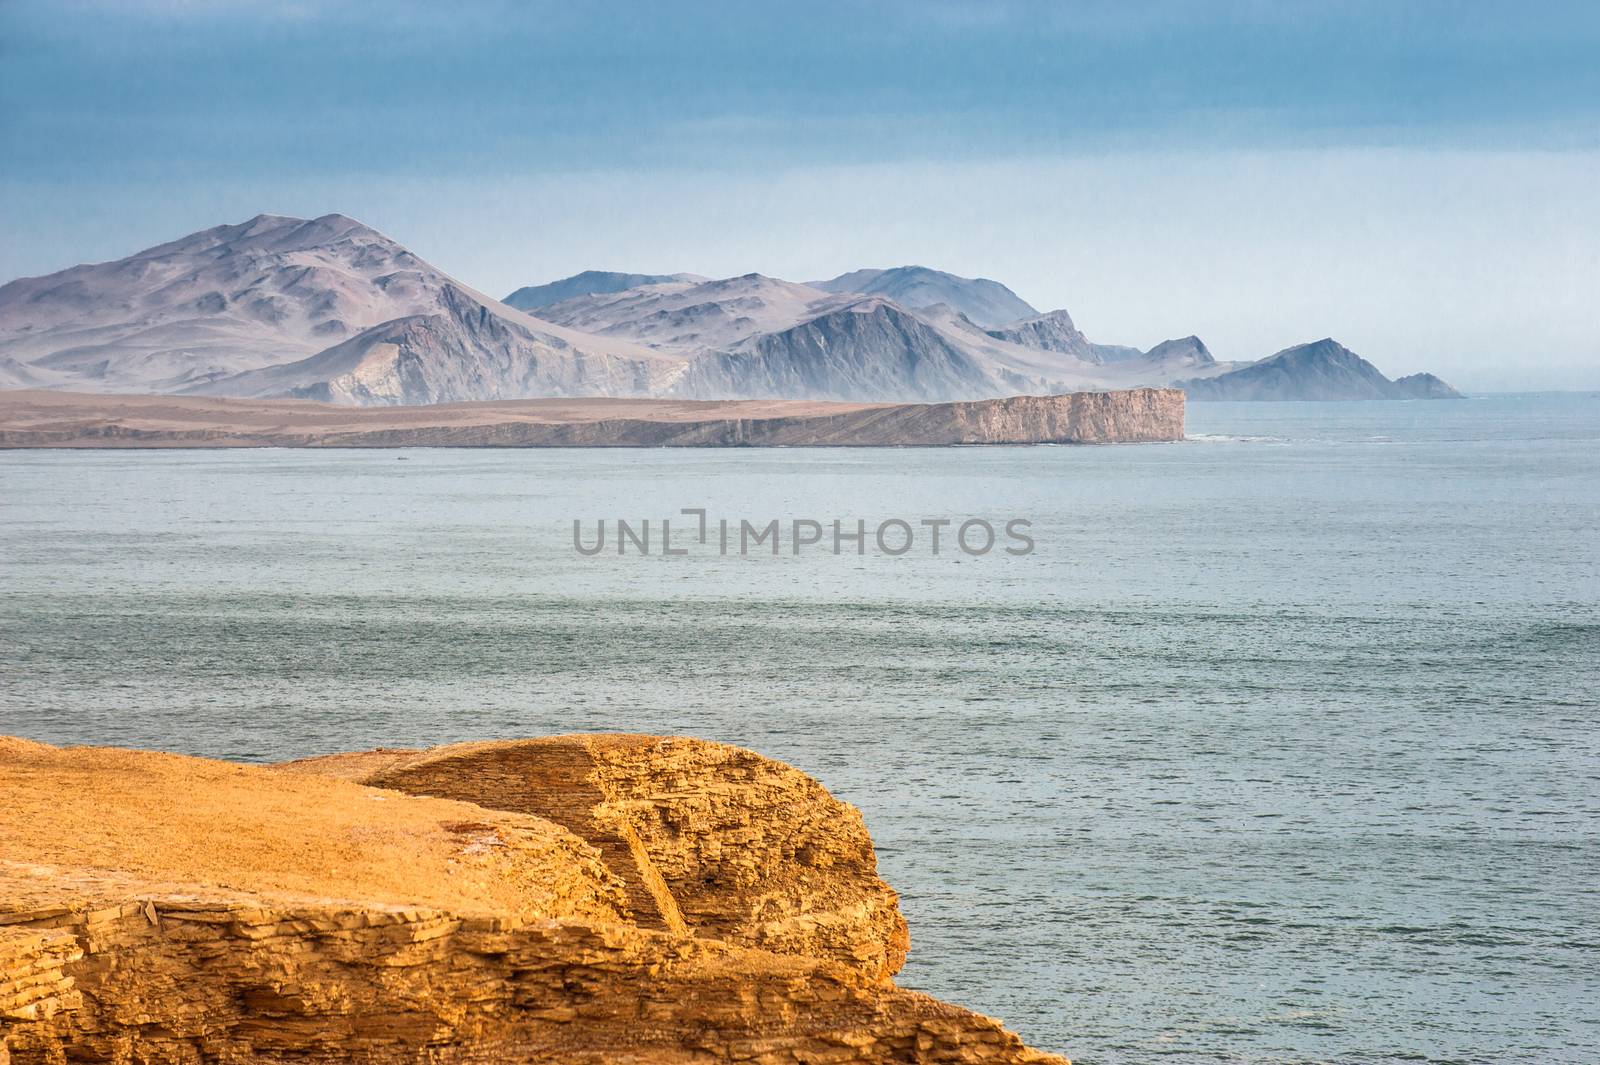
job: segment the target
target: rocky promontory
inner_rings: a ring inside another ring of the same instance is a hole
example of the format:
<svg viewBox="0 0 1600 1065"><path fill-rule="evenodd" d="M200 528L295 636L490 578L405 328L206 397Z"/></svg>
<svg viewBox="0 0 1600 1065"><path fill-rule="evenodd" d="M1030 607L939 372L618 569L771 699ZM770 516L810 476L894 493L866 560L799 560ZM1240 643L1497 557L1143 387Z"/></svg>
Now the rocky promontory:
<svg viewBox="0 0 1600 1065"><path fill-rule="evenodd" d="M872 844L859 814L799 771L741 749L690 739L624 735L588 735L327 756L271 767L110 748L64 748L0 737L0 1062L454 1062L1057 1063L985 1017L894 986L909 943L894 892L878 878Z"/></svg>
<svg viewBox="0 0 1600 1065"><path fill-rule="evenodd" d="M46 391L0 392L0 447L106 448L347 447L551 447L936 446L976 444L1089 443L1177 441L1184 439L1184 396L1175 389L1138 389L925 404L874 404L776 400L709 401L597 399L514 400L398 407L352 407L302 400L248 400L202 397L99 395Z"/></svg>

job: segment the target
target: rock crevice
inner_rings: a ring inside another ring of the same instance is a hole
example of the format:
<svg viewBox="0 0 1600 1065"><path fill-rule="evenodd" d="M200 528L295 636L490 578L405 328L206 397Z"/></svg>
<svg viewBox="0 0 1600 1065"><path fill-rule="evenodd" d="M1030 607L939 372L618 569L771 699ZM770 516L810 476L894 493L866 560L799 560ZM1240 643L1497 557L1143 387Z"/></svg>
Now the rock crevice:
<svg viewBox="0 0 1600 1065"><path fill-rule="evenodd" d="M50 746L0 739L0 785L10 816L0 824L0 1061L10 1065L170 1062L733 1062L1055 1062L987 1018L893 985L909 943L893 891L879 879L861 815L799 771L740 749L696 740L610 735L467 744L422 751L377 750L260 768L143 752Z"/></svg>

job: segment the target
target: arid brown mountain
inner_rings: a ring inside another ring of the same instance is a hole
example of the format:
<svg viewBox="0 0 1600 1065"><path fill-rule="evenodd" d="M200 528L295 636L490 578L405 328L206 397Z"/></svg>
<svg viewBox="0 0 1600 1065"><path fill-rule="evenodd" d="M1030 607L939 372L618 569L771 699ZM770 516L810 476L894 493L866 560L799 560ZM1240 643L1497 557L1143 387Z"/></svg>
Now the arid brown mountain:
<svg viewBox="0 0 1600 1065"><path fill-rule="evenodd" d="M1161 373L1178 374L1184 371L1207 371L1217 366L1216 360L1198 336L1192 336L1164 341L1138 356L1134 356L1153 368L1159 368ZM1129 356L1121 356L1117 361L1126 361Z"/></svg>
<svg viewBox="0 0 1600 1065"><path fill-rule="evenodd" d="M253 371L185 390L197 394L245 396L285 396L356 405L403 405L562 396L650 396L669 388L685 369L684 360L625 342L583 335L527 317L502 305L491 305L449 282L441 286L437 310L382 323L343 343L300 361Z"/></svg>
<svg viewBox="0 0 1600 1065"><path fill-rule="evenodd" d="M639 274L589 270L557 281L535 286L525 286L508 295L502 302L519 310L530 311L564 301L589 295L618 292L637 287L664 283L704 281L710 279L688 274Z"/></svg>
<svg viewBox="0 0 1600 1065"><path fill-rule="evenodd" d="M1424 372L1408 375L1394 380L1393 384L1400 398L1419 399L1456 399L1463 398L1461 393L1433 374Z"/></svg>
<svg viewBox="0 0 1600 1065"><path fill-rule="evenodd" d="M919 310L941 304L951 307L982 328L995 328L1035 315L1039 312L1004 285L993 280L965 278L920 266L904 266L888 269L866 269L853 271L825 281L811 282L809 286L827 292L883 296L909 309Z"/></svg>
<svg viewBox="0 0 1600 1065"><path fill-rule="evenodd" d="M0 388L56 388L82 391L310 398L355 406L582 396L787 399L896 402L947 401L1182 384L1196 397L1319 398L1362 394L1430 398L1451 394L1447 385L1423 375L1398 383L1318 359L1273 359L1260 369L1216 362L1197 337L1168 341L1148 351L1089 341L1063 309L1041 315L1001 284L918 267L857 271L810 286L754 274L712 281L694 276L589 272L512 294L538 317L474 291L373 229L340 214L305 220L264 214L241 224L218 227L118 260L0 286Z"/></svg>
<svg viewBox="0 0 1600 1065"><path fill-rule="evenodd" d="M534 319L466 287L375 230L338 214L309 220L263 215L241 225L219 227L110 263L76 267L45 278L25 279L0 287L0 373L22 385L98 391L316 396L346 403L409 403L538 395L648 395L682 371L660 354L623 340L584 336Z"/></svg>
<svg viewBox="0 0 1600 1065"><path fill-rule="evenodd" d="M1098 366L1117 364L1138 364L1136 372L1153 380L1170 380L1172 374L1188 371L1185 376L1210 370L1216 362L1200 339L1194 336L1164 342L1145 352L1133 347L1093 343L1077 328L1066 310L1055 310L1044 314L1021 320L999 329L991 329L984 331L991 337L1029 348L1066 353L1082 363Z"/></svg>
<svg viewBox="0 0 1600 1065"><path fill-rule="evenodd" d="M0 357L24 364L38 382L80 389L171 391L253 368L303 358L383 322L436 309L446 276L395 242L352 219L336 214L309 220L262 214L242 224L218 226L113 262L79 266L46 277L21 279L0 287Z"/></svg>
<svg viewBox="0 0 1600 1065"><path fill-rule="evenodd" d="M1192 400L1373 400L1459 397L1458 393L1432 375L1418 374L1397 382L1389 380L1369 362L1330 338L1285 349L1266 359L1217 376L1177 382Z"/></svg>
<svg viewBox="0 0 1600 1065"><path fill-rule="evenodd" d="M1056 310L1019 320L999 328L985 329L994 338L1032 348L1066 353L1084 362L1097 365L1107 361L1092 342L1077 328L1066 310Z"/></svg>
<svg viewBox="0 0 1600 1065"><path fill-rule="evenodd" d="M784 330L812 317L858 301L861 297L832 295L806 286L753 273L719 280L658 283L568 300L541 308L543 319L586 333L624 338L662 350L690 354L729 347L753 336Z"/></svg>
<svg viewBox="0 0 1600 1065"><path fill-rule="evenodd" d="M728 348L703 355L693 361L677 389L680 394L706 398L802 396L836 400L936 402L966 396L990 398L1010 391L985 363L950 337L890 301L869 297L820 314L788 328L751 336Z"/></svg>
<svg viewBox="0 0 1600 1065"><path fill-rule="evenodd" d="M44 382L38 372L22 363L10 358L0 358L0 389L20 389L40 387Z"/></svg>
<svg viewBox="0 0 1600 1065"><path fill-rule="evenodd" d="M991 337L955 309L942 303L914 312L885 297L827 293L805 285L752 274L710 282L654 284L619 293L592 295L541 309L547 319L589 333L626 339L689 358L688 368L667 394L695 398L792 398L914 402L1121 387L1124 380L1067 354L1026 347Z"/></svg>

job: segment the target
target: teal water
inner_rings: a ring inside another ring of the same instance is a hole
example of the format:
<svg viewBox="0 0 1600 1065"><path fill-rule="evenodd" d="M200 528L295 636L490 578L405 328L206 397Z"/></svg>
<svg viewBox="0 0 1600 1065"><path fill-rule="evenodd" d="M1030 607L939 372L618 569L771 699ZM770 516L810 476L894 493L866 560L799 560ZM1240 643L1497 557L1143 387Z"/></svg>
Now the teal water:
<svg viewBox="0 0 1600 1065"><path fill-rule="evenodd" d="M1031 1042L1087 1062L1594 1062L1600 1046L1600 395L1580 394L1429 403L1191 405L1187 444L873 451L0 452L0 730L53 742L115 743L258 761L353 748L595 729L687 733L740 743L801 766L864 811L913 929L913 954L901 981L1003 1018ZM581 557L571 548L572 519L661 518L698 505L732 519L1030 518L1037 549L1029 555Z"/></svg>

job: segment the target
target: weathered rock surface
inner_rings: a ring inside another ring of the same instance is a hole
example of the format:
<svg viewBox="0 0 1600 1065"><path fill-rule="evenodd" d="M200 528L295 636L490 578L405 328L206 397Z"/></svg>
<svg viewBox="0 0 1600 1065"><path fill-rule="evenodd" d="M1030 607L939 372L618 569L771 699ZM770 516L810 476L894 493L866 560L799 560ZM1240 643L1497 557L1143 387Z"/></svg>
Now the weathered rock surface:
<svg viewBox="0 0 1600 1065"><path fill-rule="evenodd" d="M907 308L921 309L943 304L952 308L983 328L993 328L1037 315L1038 311L1002 283L984 278L966 278L920 266L902 266L893 268L856 270L825 281L810 282L809 286L826 292L884 296Z"/></svg>
<svg viewBox="0 0 1600 1065"><path fill-rule="evenodd" d="M1016 321L1002 327L984 330L992 337L1028 347L1065 353L1091 364L1100 364L1107 361L1101 352L1076 326L1066 310L1060 309Z"/></svg>
<svg viewBox="0 0 1600 1065"><path fill-rule="evenodd" d="M667 275L587 270L566 278L540 285L521 287L504 298L503 303L520 310L531 311L568 300L596 294L616 293L641 286L680 282L706 280L695 275L681 273Z"/></svg>
<svg viewBox="0 0 1600 1065"><path fill-rule="evenodd" d="M539 309L547 321L589 334L625 338L660 351L689 355L726 348L750 337L781 330L854 301L857 297L832 295L806 286L754 273L729 278L663 283L571 299Z"/></svg>
<svg viewBox="0 0 1600 1065"><path fill-rule="evenodd" d="M1129 391L1038 396L937 404L859 404L777 401L542 400L377 408L344 407L305 401L92 395L38 391L0 393L0 447L377 447L432 446L495 447L580 446L934 446L958 444L1100 443L1183 440L1184 395L1172 389L1134 389Z"/></svg>
<svg viewBox="0 0 1600 1065"><path fill-rule="evenodd" d="M600 850L609 869L622 878L635 922L647 927L687 932L778 952L833 959L876 979L888 978L902 966L910 941L893 892L877 877L871 841L858 811L832 798L817 782L787 766L732 746L679 739L610 735L467 744L432 749L409 757L388 751L294 762L284 768L329 774L414 794L460 799L495 809L540 815L566 828Z"/></svg>
<svg viewBox="0 0 1600 1065"><path fill-rule="evenodd" d="M387 321L306 359L264 368L184 389L195 394L239 396L284 396L347 405L409 405L552 396L648 396L683 373L683 361L645 348L628 346L612 351L599 338L583 337L490 304L454 284L439 285L436 311Z"/></svg>
<svg viewBox="0 0 1600 1065"><path fill-rule="evenodd" d="M15 1065L65 1062L762 1062L1050 1062L993 1021L892 985L907 942L892 890L880 882L861 817L801 773L743 750L691 740L604 735L461 745L422 752L373 751L266 768L115 749L64 749L0 738L0 787L8 812L0 824L0 1059Z"/></svg>
<svg viewBox="0 0 1600 1065"><path fill-rule="evenodd" d="M859 270L807 285L751 274L715 280L695 276L590 272L513 293L505 304L473 290L368 226L336 213L311 220L267 215L206 230L120 259L0 285L0 389L39 388L94 392L310 399L362 407L557 397L629 397L867 402L931 402L1182 385L1197 398L1344 398L1361 376L1275 356L1232 374L1238 364L1217 364L1196 337L1167 342L1149 351L1088 341L1064 310L1041 314L1004 285L915 266ZM1398 398L1438 398L1452 394L1447 384L1422 376L1383 384Z"/></svg>
<svg viewBox="0 0 1600 1065"><path fill-rule="evenodd" d="M229 395L254 395L279 381L250 371L293 366L280 388L320 388L349 402L394 403L393 389L410 387L412 403L431 393L454 398L489 398L459 389L498 388L505 399L529 394L600 394L641 377L660 378L663 356L625 341L582 335L534 318L470 289L387 237L351 218L334 214L311 220L263 214L242 224L220 226L111 262L79 266L44 277L22 278L0 287L0 386L17 377L23 385L103 392L162 392L216 390ZM464 353L464 366L447 364Z"/></svg>
<svg viewBox="0 0 1600 1065"><path fill-rule="evenodd" d="M1015 389L957 339L885 299L869 297L822 313L790 327L751 336L724 350L708 352L693 360L673 387L676 394L707 399L803 397L839 401L931 402L981 396L1000 396Z"/></svg>
<svg viewBox="0 0 1600 1065"><path fill-rule="evenodd" d="M1209 350L1199 337L1191 335L1187 337L1167 340L1136 357L1156 373L1169 380L1176 376L1188 376L1198 371L1204 371L1216 365L1216 361Z"/></svg>
<svg viewBox="0 0 1600 1065"><path fill-rule="evenodd" d="M659 284L569 300L540 310L541 315L568 328L614 340L627 340L685 360L683 372L660 394L689 399L777 398L845 401L930 402L1111 389L1154 384L1142 370L1106 369L1093 344L1076 350L1089 351L1090 358L1007 339L1003 332L987 332L951 304L938 303L911 309L884 296L828 291L754 274L708 282Z"/></svg>

